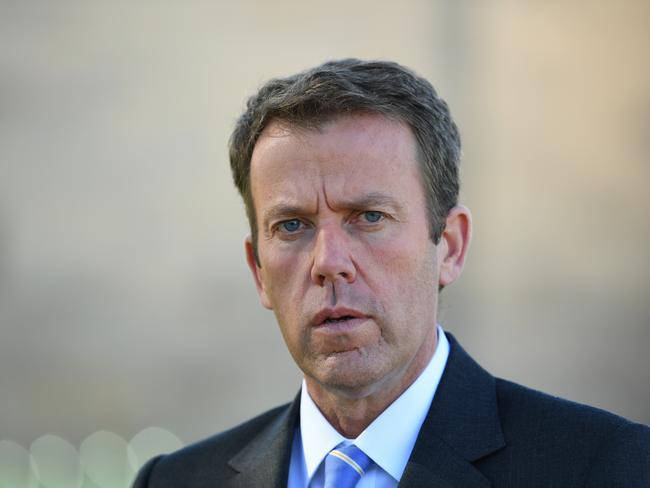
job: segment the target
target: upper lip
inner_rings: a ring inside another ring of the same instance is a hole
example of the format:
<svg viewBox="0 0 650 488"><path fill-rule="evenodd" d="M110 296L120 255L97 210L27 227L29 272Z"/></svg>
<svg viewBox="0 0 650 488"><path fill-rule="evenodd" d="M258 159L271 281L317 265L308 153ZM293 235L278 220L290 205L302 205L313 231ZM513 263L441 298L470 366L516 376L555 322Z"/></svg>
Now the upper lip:
<svg viewBox="0 0 650 488"><path fill-rule="evenodd" d="M335 319L343 317L348 316L355 318L363 318L367 317L367 315L357 310L349 308L343 307L338 307L334 308L328 308L324 309L317 313L312 321L312 325L320 325L329 319Z"/></svg>

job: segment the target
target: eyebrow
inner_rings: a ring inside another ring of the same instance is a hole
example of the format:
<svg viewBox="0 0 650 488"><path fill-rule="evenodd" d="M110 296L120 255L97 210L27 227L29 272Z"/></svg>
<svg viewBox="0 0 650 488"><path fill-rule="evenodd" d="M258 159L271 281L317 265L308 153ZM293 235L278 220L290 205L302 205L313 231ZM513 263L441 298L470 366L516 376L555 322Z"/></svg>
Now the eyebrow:
<svg viewBox="0 0 650 488"><path fill-rule="evenodd" d="M337 203L337 207L347 209L357 210L375 208L384 208L389 207L400 213L403 208L396 199L382 192L372 192L348 200L343 200ZM302 207L284 202L280 202L272 206L263 213L263 224L265 228L268 226L269 221L288 216L303 215L307 214L311 212Z"/></svg>
<svg viewBox="0 0 650 488"><path fill-rule="evenodd" d="M343 201L338 205L344 208L355 209L365 209L375 207L391 207L397 211L401 211L402 207L396 199L391 196L381 192L372 192L359 197Z"/></svg>
<svg viewBox="0 0 650 488"><path fill-rule="evenodd" d="M276 204L272 206L267 210L263 214L263 222L264 228L268 226L269 221L288 216L293 215L301 215L307 213L304 208L294 205L282 202Z"/></svg>

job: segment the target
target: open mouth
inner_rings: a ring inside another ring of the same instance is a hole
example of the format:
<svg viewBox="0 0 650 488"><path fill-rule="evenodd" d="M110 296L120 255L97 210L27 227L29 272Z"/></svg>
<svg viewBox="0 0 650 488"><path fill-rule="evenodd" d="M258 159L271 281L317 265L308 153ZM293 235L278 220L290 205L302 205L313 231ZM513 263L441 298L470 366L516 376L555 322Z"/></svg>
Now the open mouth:
<svg viewBox="0 0 650 488"><path fill-rule="evenodd" d="M339 330L339 329L363 323L368 317L362 312L350 308L340 307L329 309L324 309L315 315L311 322L311 325L316 327L321 326L330 326L331 329Z"/></svg>
<svg viewBox="0 0 650 488"><path fill-rule="evenodd" d="M341 317L335 318L328 318L323 321L323 324L334 323L338 323L356 318L350 315L346 315Z"/></svg>

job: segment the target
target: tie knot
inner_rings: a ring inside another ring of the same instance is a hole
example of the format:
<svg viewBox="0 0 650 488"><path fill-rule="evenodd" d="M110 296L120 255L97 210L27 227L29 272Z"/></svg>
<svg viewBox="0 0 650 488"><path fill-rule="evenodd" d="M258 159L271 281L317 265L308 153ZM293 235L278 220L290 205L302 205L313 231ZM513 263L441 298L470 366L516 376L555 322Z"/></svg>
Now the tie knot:
<svg viewBox="0 0 650 488"><path fill-rule="evenodd" d="M339 446L328 453L325 459L325 488L349 488L354 487L366 471L372 462L370 458L360 449L356 446L352 444L345 446Z"/></svg>

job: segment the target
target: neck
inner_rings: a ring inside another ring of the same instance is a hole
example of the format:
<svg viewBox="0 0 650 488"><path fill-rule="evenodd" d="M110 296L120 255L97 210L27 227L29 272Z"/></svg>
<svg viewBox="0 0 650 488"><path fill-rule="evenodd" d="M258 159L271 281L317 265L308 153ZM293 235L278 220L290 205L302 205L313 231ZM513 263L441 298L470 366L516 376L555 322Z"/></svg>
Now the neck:
<svg viewBox="0 0 650 488"><path fill-rule="evenodd" d="M357 437L413 383L426 367L434 354L437 344L437 332L433 341L424 344L410 363L392 379L384 378L369 387L364 384L357 392L344 391L316 382L313 378L305 377L308 392L314 402L327 420L340 434L349 439L353 439Z"/></svg>

